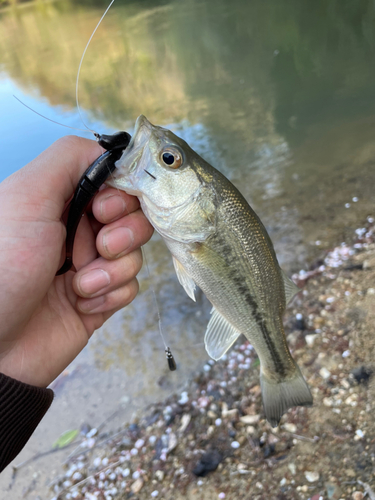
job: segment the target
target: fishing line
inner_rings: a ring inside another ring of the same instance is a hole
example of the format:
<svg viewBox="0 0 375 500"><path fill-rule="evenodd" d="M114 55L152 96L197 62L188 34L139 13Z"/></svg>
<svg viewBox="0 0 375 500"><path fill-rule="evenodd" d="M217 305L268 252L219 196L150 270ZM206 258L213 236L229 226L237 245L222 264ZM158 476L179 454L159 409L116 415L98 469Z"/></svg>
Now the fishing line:
<svg viewBox="0 0 375 500"><path fill-rule="evenodd" d="M70 129L76 130L87 133L87 130L63 124L47 117L38 112L26 104L13 94L13 97L24 106L41 117L51 122ZM93 134L97 137L96 133Z"/></svg>
<svg viewBox="0 0 375 500"><path fill-rule="evenodd" d="M154 302L157 312L159 331L161 337L164 344L166 356L168 364L170 371L176 371L177 366L170 348L167 345L164 338L161 317L160 310L154 289L151 284L150 287L153 297ZM145 249L141 247L146 269L149 277L151 278L151 276L146 256Z"/></svg>
<svg viewBox="0 0 375 500"><path fill-rule="evenodd" d="M77 73L76 84L76 105L82 122L85 127L95 135L96 133L86 125L82 115L79 103L79 78L82 65L86 52L91 41L101 23L109 10L113 4L115 0L111 0L111 2L110 3L97 24L88 41L81 57Z"/></svg>

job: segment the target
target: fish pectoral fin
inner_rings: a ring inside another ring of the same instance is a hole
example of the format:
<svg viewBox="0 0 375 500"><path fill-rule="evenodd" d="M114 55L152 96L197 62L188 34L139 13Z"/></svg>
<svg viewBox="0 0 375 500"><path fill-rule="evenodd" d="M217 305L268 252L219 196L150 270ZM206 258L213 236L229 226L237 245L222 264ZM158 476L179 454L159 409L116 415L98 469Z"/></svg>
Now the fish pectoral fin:
<svg viewBox="0 0 375 500"><path fill-rule="evenodd" d="M241 333L235 328L214 308L211 311L212 316L208 324L204 340L206 350L210 357L216 360L220 359L232 345Z"/></svg>
<svg viewBox="0 0 375 500"><path fill-rule="evenodd" d="M195 292L196 285L194 281L189 275L184 268L177 259L173 256L173 262L177 277L180 283L183 287L189 297L194 301L196 301L194 292Z"/></svg>
<svg viewBox="0 0 375 500"><path fill-rule="evenodd" d="M281 268L282 278L283 276L284 288L285 292L286 304L288 304L297 293L301 291L301 289L297 287L297 286L285 273Z"/></svg>

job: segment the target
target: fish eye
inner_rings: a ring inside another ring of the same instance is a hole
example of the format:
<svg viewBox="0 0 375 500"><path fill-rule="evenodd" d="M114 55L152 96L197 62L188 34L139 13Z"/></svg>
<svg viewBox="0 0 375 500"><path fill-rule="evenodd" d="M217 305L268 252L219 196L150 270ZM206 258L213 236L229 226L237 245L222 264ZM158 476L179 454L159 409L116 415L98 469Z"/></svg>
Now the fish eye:
<svg viewBox="0 0 375 500"><path fill-rule="evenodd" d="M181 153L176 149L173 148L169 148L162 151L161 158L164 164L171 168L176 169L180 167L183 161Z"/></svg>

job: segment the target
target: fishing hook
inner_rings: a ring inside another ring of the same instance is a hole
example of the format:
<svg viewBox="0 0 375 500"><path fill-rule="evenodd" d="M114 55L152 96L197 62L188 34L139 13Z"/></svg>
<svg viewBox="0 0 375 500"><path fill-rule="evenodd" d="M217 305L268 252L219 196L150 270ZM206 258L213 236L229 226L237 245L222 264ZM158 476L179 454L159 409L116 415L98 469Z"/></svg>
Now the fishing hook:
<svg viewBox="0 0 375 500"><path fill-rule="evenodd" d="M75 235L80 221L85 210L101 186L115 169L115 162L119 160L124 150L129 144L131 137L127 132L121 131L110 135L94 133L100 146L107 150L93 162L83 174L77 186L73 197L69 207L69 211L66 226L67 231L66 242L66 255L65 260L61 268L57 271L56 276L64 274L74 267L72 258Z"/></svg>

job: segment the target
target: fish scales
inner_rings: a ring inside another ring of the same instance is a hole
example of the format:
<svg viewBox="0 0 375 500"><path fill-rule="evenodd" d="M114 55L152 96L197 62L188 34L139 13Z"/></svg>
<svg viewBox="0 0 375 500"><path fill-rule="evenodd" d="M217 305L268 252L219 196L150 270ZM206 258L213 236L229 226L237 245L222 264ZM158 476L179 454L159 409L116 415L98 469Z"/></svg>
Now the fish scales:
<svg viewBox="0 0 375 500"><path fill-rule="evenodd" d="M188 295L195 301L194 292L196 286L200 287L214 307L205 337L206 350L212 358L219 360L240 335L244 333L254 347L260 359L262 397L267 420L274 426L278 424L283 413L292 406L312 404L312 397L307 385L287 346L282 319L287 302L296 291L296 287L283 273L278 263L271 239L259 218L236 188L220 173L199 156L181 139L168 130L153 125L143 115L137 119L135 134L130 144L117 164L117 169L110 184L138 196L144 213L164 239L171 253L178 278Z"/></svg>
<svg viewBox="0 0 375 500"><path fill-rule="evenodd" d="M280 376L285 376L294 364L290 362L290 355L283 337L273 335L273 331L279 331L282 326L281 316L285 308L285 293L281 274L274 264L276 256L262 229L262 223L233 185L227 186L223 177L215 171L212 180L218 198L217 223L217 231L202 244L188 246L177 242L167 242L168 247L219 312L242 333L246 335L248 328L249 309L260 328L260 332L249 332L249 339L255 348L263 363Z"/></svg>

